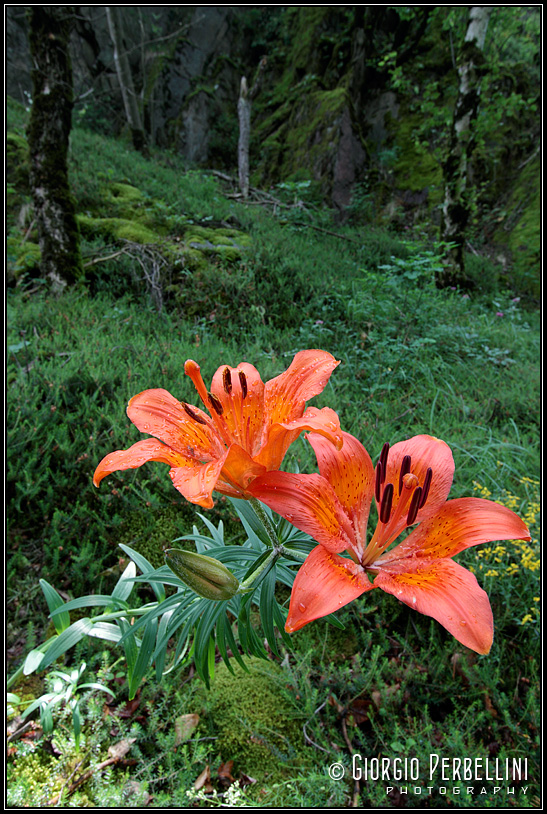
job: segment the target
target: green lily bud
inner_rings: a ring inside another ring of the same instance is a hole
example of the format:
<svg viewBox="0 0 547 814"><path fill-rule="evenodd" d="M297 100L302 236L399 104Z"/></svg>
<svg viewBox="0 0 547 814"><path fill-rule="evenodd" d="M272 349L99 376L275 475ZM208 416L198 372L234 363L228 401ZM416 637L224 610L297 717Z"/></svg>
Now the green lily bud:
<svg viewBox="0 0 547 814"><path fill-rule="evenodd" d="M237 593L239 586L238 580L223 563L218 560L195 552L177 549L170 549L165 552L165 559L167 564L176 575L192 590L200 596L208 599L217 601L230 599Z"/></svg>

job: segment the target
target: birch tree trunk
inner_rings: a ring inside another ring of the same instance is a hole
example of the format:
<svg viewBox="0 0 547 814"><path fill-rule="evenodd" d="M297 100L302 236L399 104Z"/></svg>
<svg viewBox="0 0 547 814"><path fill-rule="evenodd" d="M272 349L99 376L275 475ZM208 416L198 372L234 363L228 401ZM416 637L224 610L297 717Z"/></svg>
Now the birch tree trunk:
<svg viewBox="0 0 547 814"><path fill-rule="evenodd" d="M244 198L248 198L249 186L249 153L251 110L251 105L248 95L248 90L246 78L242 76L240 86L240 93L238 103L239 136L238 145L238 173L240 190Z"/></svg>
<svg viewBox="0 0 547 814"><path fill-rule="evenodd" d="M464 253L466 229L470 213L470 191L468 185L468 163L475 145L474 132L479 104L481 81L484 63L483 48L492 7L471 7L466 35L458 59L459 88L453 118L448 156L444 165L444 196L440 232L441 240L455 244L449 255L447 266L437 276L437 283L440 287L453 286L468 288L471 284L465 270Z"/></svg>
<svg viewBox="0 0 547 814"><path fill-rule="evenodd" d="M105 6L105 9L110 37L112 42L115 67L122 98L126 118L130 129L133 146L142 153L147 152L145 135L127 53L123 43L123 29L118 6L114 7Z"/></svg>
<svg viewBox="0 0 547 814"><path fill-rule="evenodd" d="M72 71L69 53L69 40L73 17L73 7L59 6L31 6L29 10L29 42L32 61L33 100L27 132L30 157L30 182L41 253L41 273L59 288L76 281L83 273L80 251L80 240L73 199L69 187L67 162L73 102Z"/></svg>
<svg viewBox="0 0 547 814"><path fill-rule="evenodd" d="M238 103L239 136L238 145L238 174L240 190L244 198L248 198L249 186L249 151L251 124L251 102L257 94L260 87L262 77L262 73L267 63L267 58L263 57L259 65L258 72L253 86L249 92L246 78L242 76L240 86L240 93Z"/></svg>

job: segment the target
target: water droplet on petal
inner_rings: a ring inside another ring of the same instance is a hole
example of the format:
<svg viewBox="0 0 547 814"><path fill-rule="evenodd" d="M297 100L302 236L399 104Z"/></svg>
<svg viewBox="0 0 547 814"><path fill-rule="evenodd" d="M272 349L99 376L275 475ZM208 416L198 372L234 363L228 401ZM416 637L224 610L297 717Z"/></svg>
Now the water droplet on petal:
<svg viewBox="0 0 547 814"><path fill-rule="evenodd" d="M460 623L461 626L466 626L467 622L463 620L461 620Z"/></svg>
<svg viewBox="0 0 547 814"><path fill-rule="evenodd" d="M304 613L306 609L306 607L303 603L299 603L298 607L299 607L300 612Z"/></svg>

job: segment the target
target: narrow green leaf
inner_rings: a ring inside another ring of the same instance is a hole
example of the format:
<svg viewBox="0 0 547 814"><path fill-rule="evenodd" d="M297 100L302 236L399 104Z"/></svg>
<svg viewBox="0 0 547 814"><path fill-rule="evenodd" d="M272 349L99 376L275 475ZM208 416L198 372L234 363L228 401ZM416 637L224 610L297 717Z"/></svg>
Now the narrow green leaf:
<svg viewBox="0 0 547 814"><path fill-rule="evenodd" d="M218 619L216 627L216 640L221 656L229 671L234 675L234 671L229 658L226 643L226 627L229 623L228 622L226 613L224 613Z"/></svg>
<svg viewBox="0 0 547 814"><path fill-rule="evenodd" d="M51 613L64 605L64 601L57 591L44 579L40 579L40 585L45 597L50 613ZM70 616L68 612L64 611L55 615L52 619L56 630L59 635L61 633L70 626Z"/></svg>
<svg viewBox="0 0 547 814"><path fill-rule="evenodd" d="M132 592L134 586L132 580L136 575L136 567L135 562L130 561L115 586L111 594L112 598L126 601Z"/></svg>
<svg viewBox="0 0 547 814"><path fill-rule="evenodd" d="M44 734L48 734L53 731L53 719L51 707L48 705L44 704L40 706L40 717L42 729Z"/></svg>
<svg viewBox="0 0 547 814"><path fill-rule="evenodd" d="M239 652L239 650L233 634L232 627L227 617L225 617L223 630L225 634L226 644L231 651L235 659L245 672L248 672L248 668L244 660Z"/></svg>
<svg viewBox="0 0 547 814"><path fill-rule="evenodd" d="M113 606L118 609L125 610L129 608L128 603L119 598L114 598L110 595L89 595L77 598L64 604L62 608L56 609L50 613L53 620L56 615L65 611L87 607Z"/></svg>
<svg viewBox="0 0 547 814"><path fill-rule="evenodd" d="M91 630L89 631L88 636L98 638L109 641L116 642L116 643L120 641L122 635L118 626L114 624L106 622L95 622Z"/></svg>
<svg viewBox="0 0 547 814"><path fill-rule="evenodd" d="M128 677L128 683L131 682L133 672L138 656L138 649L134 634L132 635L125 635L128 634L132 634L131 626L126 619L121 618L116 620L122 634L122 639L120 640L123 644L127 665Z"/></svg>
<svg viewBox="0 0 547 814"><path fill-rule="evenodd" d="M139 686L148 668L151 658L156 640L157 624L157 619L155 618L150 620L145 629L143 637L138 651L138 655L134 666L129 684L129 700L132 700L135 696Z"/></svg>
<svg viewBox="0 0 547 814"><path fill-rule="evenodd" d="M87 618L82 618L71 625L66 629L57 637L53 641L51 645L47 650L42 660L39 665L39 669L43 670L55 661L68 650L75 646L82 638L87 635L93 626L91 619Z"/></svg>
<svg viewBox="0 0 547 814"><path fill-rule="evenodd" d="M113 697L115 697L114 692L105 686L95 682L87 682L82 684L78 685L78 690L84 689L96 689L94 690L105 692L109 694Z"/></svg>
<svg viewBox="0 0 547 814"><path fill-rule="evenodd" d="M120 544L120 548L134 561L144 576L154 573L156 570L146 558L142 554L123 544ZM159 602L165 600L165 591L162 584L151 580L150 584Z"/></svg>
<svg viewBox="0 0 547 814"><path fill-rule="evenodd" d="M56 693L49 693L43 695L39 698L32 702L22 713L22 717L23 719L27 717L35 710L42 706L50 703L55 697Z"/></svg>
<svg viewBox="0 0 547 814"><path fill-rule="evenodd" d="M274 594L276 582L276 570L274 565L273 569L268 573L266 578L261 583L260 601L259 603L261 623L268 643L274 655L280 657L276 640L274 623L275 619L274 614L273 607L276 602Z"/></svg>
<svg viewBox="0 0 547 814"><path fill-rule="evenodd" d="M159 622L156 640L156 648L153 655L153 659L155 659L156 679L159 684L163 673L166 655L167 640L164 647L160 648L159 644L168 628L170 620L174 613L174 610L170 610L163 614Z"/></svg>
<svg viewBox="0 0 547 814"><path fill-rule="evenodd" d="M80 749L79 748L81 734L82 724L80 711L78 703L75 703L73 710L72 719L76 750Z"/></svg>

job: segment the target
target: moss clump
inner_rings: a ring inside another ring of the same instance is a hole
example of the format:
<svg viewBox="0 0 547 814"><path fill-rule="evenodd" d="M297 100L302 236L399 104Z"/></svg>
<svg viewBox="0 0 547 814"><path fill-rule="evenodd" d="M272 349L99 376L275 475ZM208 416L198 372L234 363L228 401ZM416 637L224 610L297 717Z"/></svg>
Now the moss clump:
<svg viewBox="0 0 547 814"><path fill-rule="evenodd" d="M126 203L131 202L133 203L142 201L144 196L139 189L129 184L123 183L111 183L109 190L110 196L117 202L122 202Z"/></svg>
<svg viewBox="0 0 547 814"><path fill-rule="evenodd" d="M204 258L213 256L228 262L236 262L242 259L243 250L251 245L250 237L236 229L222 228L216 229L193 225L186 230L184 237L184 254L188 266L196 269L205 267Z"/></svg>
<svg viewBox="0 0 547 814"><path fill-rule="evenodd" d="M191 532L193 519L195 523L195 512L190 504L183 503L179 505L159 510L151 509L145 512L135 512L131 514L128 520L124 525L117 542L130 546L144 556L156 568L164 565L163 546L169 546L177 538ZM184 547L183 543L176 543L180 547Z"/></svg>
<svg viewBox="0 0 547 814"><path fill-rule="evenodd" d="M44 750L18 755L14 761L8 764L8 786L12 803L17 807L21 805L37 805L44 803L60 791L65 781L58 771L58 761L54 756L46 754Z"/></svg>
<svg viewBox="0 0 547 814"><path fill-rule="evenodd" d="M233 662L234 675L229 671L225 664L219 665L209 690L201 689L211 731L215 735L218 752L222 761L234 760L234 770L249 774L259 780L268 775L269 781L275 781L294 773L295 767L304 766L307 761L306 748L303 744L302 721L299 721L283 687L285 681L283 671L278 665L252 658L248 663L249 673Z"/></svg>
<svg viewBox="0 0 547 814"><path fill-rule="evenodd" d="M135 221L122 218L97 218L79 215L77 219L81 232L86 238L91 239L99 236L114 240L126 240L134 243L145 244L152 244L160 242L161 236L147 227Z"/></svg>

